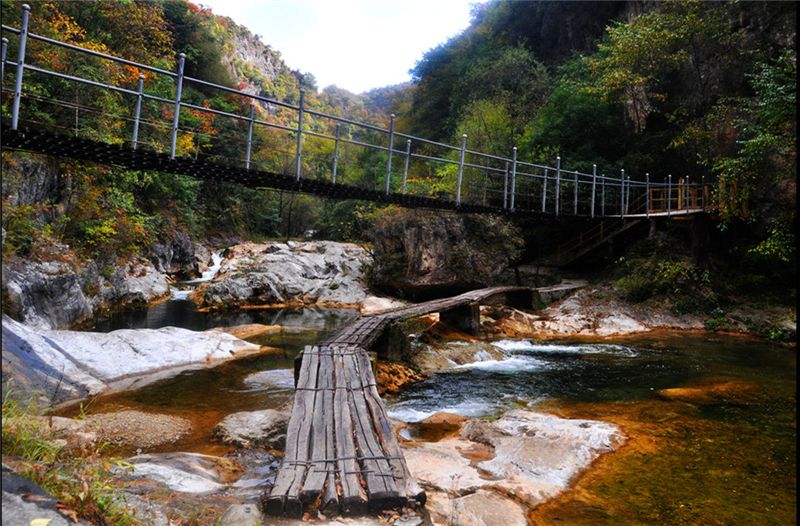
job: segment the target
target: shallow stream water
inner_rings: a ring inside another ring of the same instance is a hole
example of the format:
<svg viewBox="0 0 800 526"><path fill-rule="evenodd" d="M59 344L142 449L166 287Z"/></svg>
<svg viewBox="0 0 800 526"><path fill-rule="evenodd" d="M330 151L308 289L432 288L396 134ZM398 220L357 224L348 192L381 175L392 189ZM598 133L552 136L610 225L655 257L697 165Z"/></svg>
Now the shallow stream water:
<svg viewBox="0 0 800 526"><path fill-rule="evenodd" d="M607 456L575 482L576 488L533 512L534 524L795 524L796 514L796 350L750 339L706 334L673 334L665 333L592 343L503 341L493 342L508 354L504 360L485 359L436 374L386 400L391 418L415 422L439 410L490 418L515 407L547 411L569 417L609 420L620 426L629 439L619 451ZM353 311L322 309L247 311L225 314L199 314L190 302L175 300L155 306L137 321L116 321L106 327L172 325L195 329L254 322L289 326L295 329L250 339L280 351L227 363L212 369L189 371L140 389L96 399L86 409L90 414L128 408L183 416L193 422L193 434L166 449L221 454L230 450L211 440L212 427L229 413L280 407L292 397L292 360L304 345L313 344L357 314ZM659 389L737 381L756 386L758 395L744 403L697 406L659 398ZM260 371L269 371L266 383L253 384L245 379ZM76 415L77 407L65 412Z"/></svg>

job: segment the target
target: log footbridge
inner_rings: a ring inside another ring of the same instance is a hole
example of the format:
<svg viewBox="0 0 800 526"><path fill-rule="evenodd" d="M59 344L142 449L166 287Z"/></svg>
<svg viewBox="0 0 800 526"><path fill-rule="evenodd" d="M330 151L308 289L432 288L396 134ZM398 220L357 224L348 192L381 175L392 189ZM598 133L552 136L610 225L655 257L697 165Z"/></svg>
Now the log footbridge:
<svg viewBox="0 0 800 526"><path fill-rule="evenodd" d="M479 328L479 305L503 305L530 310L538 304L538 293L533 289L522 287L496 287L472 291L461 295L359 317L318 345L306 347L296 361L296 389L293 410L288 426L285 455L273 486L262 498L267 514L300 516L307 509L319 509L325 513L357 514L395 508L414 503L425 504L425 494L409 471L378 392L370 357L371 348L385 355L392 346L390 326L400 321L438 312L441 320L457 328L475 334Z"/></svg>

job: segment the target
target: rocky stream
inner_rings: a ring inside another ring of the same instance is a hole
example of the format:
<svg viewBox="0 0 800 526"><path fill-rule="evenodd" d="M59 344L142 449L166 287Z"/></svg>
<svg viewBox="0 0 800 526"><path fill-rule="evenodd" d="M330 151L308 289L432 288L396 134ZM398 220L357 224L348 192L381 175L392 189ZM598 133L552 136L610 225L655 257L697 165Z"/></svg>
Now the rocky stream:
<svg viewBox="0 0 800 526"><path fill-rule="evenodd" d="M459 333L428 315L406 329L410 352L407 363L379 363L377 378L410 469L428 495L426 507L367 517L326 517L319 513L304 516L302 523L419 525L634 524L788 524L795 518L795 350L748 337L705 333L697 320L615 304L587 282L567 281L540 289L548 307L532 313L497 307L481 307L481 338ZM401 305L399 300L377 296L366 287L363 273L371 253L359 245L328 242L238 244L218 253L197 253L196 278L173 283L151 262L106 279L92 274L105 293L80 285L80 277L58 268L20 268L4 279L15 292L21 321L3 315L3 388L53 407L46 421L69 451L106 445L103 455L119 460L115 481L128 507L143 524L170 525L175 517L195 516L202 524L240 525L301 523L261 516L258 498L272 482L281 458L286 425L293 398L293 359L300 348L317 342L357 314ZM93 305L102 294L118 299L132 294L150 306L97 318ZM4 459L3 507L14 506L20 518L36 504L5 488L14 468L14 459ZM68 318L91 330L64 330L62 321ZM46 292L72 299L49 301Z"/></svg>

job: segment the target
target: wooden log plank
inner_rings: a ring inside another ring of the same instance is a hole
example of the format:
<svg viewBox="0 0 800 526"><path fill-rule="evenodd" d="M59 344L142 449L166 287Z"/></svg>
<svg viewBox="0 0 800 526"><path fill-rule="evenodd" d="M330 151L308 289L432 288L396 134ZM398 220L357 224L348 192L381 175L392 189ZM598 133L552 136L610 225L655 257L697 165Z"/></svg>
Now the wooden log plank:
<svg viewBox="0 0 800 526"><path fill-rule="evenodd" d="M335 392L334 397L334 406L337 417L335 429L335 448L338 459L337 464L341 494L340 503L342 512L346 514L359 514L367 511L367 500L365 491L361 484L361 475L356 457L356 449L354 441L354 426L350 411L349 392L341 387L347 387L347 379L342 352L346 352L348 347L335 347L333 363Z"/></svg>
<svg viewBox="0 0 800 526"><path fill-rule="evenodd" d="M328 353L332 352L331 347L323 346L317 348L319 364L317 388L321 390L316 393L316 401L311 426L311 456L305 481L300 496L302 501L307 504L315 503L321 493L327 477L327 473L333 469L333 465L326 460L334 458L334 451L329 451L328 443L333 427L333 414L332 407L333 396L332 389L333 385L332 372L332 358Z"/></svg>
<svg viewBox="0 0 800 526"><path fill-rule="evenodd" d="M308 389L316 386L318 359L311 346L305 348L310 351L309 355L303 357L298 384L299 389L295 392L294 408L288 424L286 446L283 462L276 477L275 483L265 503L265 512L275 515L283 513L298 516L302 514L302 508L297 490L298 484L302 484L306 471L306 466L303 462L308 461L308 449L311 417L313 410L315 392Z"/></svg>
<svg viewBox="0 0 800 526"><path fill-rule="evenodd" d="M385 509L396 507L402 503L389 462L385 459L386 454L380 444L368 408L365 393L365 386L375 383L370 367L359 368L357 355L352 354L345 354L344 361L350 395L351 411L354 421L355 432L357 447L362 459L361 466L366 474L367 491L370 509Z"/></svg>
<svg viewBox="0 0 800 526"><path fill-rule="evenodd" d="M373 381L371 386L366 389L366 398L381 444L389 457L390 466L397 477L396 482L400 496L408 499L412 499L423 505L426 501L426 495L424 491L418 484L408 468L390 422L384 405ZM364 355L358 355L359 366L363 368L369 368L369 359Z"/></svg>

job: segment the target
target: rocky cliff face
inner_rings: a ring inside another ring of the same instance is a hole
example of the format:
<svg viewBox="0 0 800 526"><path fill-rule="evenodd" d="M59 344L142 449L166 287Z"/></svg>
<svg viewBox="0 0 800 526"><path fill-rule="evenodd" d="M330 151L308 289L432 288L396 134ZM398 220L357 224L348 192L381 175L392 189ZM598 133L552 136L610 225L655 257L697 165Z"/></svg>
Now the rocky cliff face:
<svg viewBox="0 0 800 526"><path fill-rule="evenodd" d="M399 209L387 213L377 220L373 232L374 267L371 274L374 285L401 296L423 298L427 296L450 295L466 290L497 284L518 254L521 242L511 225L496 218L451 214L431 214Z"/></svg>

